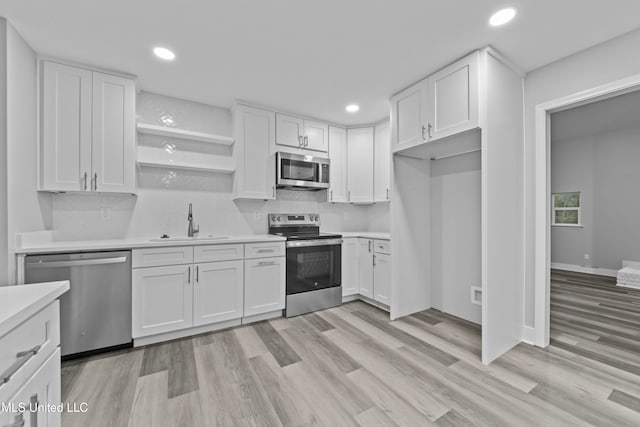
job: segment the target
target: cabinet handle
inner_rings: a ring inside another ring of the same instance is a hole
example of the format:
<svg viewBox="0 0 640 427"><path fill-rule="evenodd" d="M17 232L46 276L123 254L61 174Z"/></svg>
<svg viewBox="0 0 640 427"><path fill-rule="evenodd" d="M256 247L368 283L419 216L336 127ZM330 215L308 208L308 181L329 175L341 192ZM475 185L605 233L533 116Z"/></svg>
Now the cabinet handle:
<svg viewBox="0 0 640 427"><path fill-rule="evenodd" d="M426 133L426 128L423 124L421 127L421 134L423 142L425 139L426 141L425 131Z"/></svg>
<svg viewBox="0 0 640 427"><path fill-rule="evenodd" d="M348 200L350 203L350 191L348 191Z"/></svg>
<svg viewBox="0 0 640 427"><path fill-rule="evenodd" d="M38 423L38 413L39 413L38 409L39 403L38 398L38 394L35 394L31 396L30 401L30 411L31 409L30 418L30 427L37 427Z"/></svg>
<svg viewBox="0 0 640 427"><path fill-rule="evenodd" d="M276 187L274 186L272 186L272 191L273 199L277 198L276 197Z"/></svg>
<svg viewBox="0 0 640 427"><path fill-rule="evenodd" d="M264 266L275 265L275 261L262 261L257 264L259 266Z"/></svg>
<svg viewBox="0 0 640 427"><path fill-rule="evenodd" d="M386 199L389 200L389 190L387 187L386 192Z"/></svg>
<svg viewBox="0 0 640 427"><path fill-rule="evenodd" d="M256 252L261 253L271 253L275 251L272 249L261 249Z"/></svg>
<svg viewBox="0 0 640 427"><path fill-rule="evenodd" d="M7 383L14 374L35 355L38 353L41 347L40 345L37 345L30 350L18 352L16 355L16 360L4 373L0 374L0 385Z"/></svg>
<svg viewBox="0 0 640 427"><path fill-rule="evenodd" d="M432 125L433 124L429 123L427 128L428 132L428 138L431 139L432 137L431 133Z"/></svg>
<svg viewBox="0 0 640 427"><path fill-rule="evenodd" d="M304 139L304 146L307 147L308 145L308 136L305 136Z"/></svg>
<svg viewBox="0 0 640 427"><path fill-rule="evenodd" d="M2 427L23 427L25 423L24 418L23 412L19 412L21 413L15 415L13 423L6 425Z"/></svg>
<svg viewBox="0 0 640 427"><path fill-rule="evenodd" d="M199 283L199 267L200 266L196 265L196 283Z"/></svg>
<svg viewBox="0 0 640 427"><path fill-rule="evenodd" d="M86 191L87 189L87 180L88 176L87 172L84 172L84 181L83 190Z"/></svg>
<svg viewBox="0 0 640 427"><path fill-rule="evenodd" d="M368 251L371 252L372 250L372 242L370 239L368 242Z"/></svg>
<svg viewBox="0 0 640 427"><path fill-rule="evenodd" d="M330 190L330 200L333 201L333 190Z"/></svg>
<svg viewBox="0 0 640 427"><path fill-rule="evenodd" d="M191 266L188 266L188 284L192 283L191 282Z"/></svg>
<svg viewBox="0 0 640 427"><path fill-rule="evenodd" d="M302 147L303 145L303 136L299 135L298 139L299 141L299 147Z"/></svg>
<svg viewBox="0 0 640 427"><path fill-rule="evenodd" d="M97 171L95 174L94 172L94 191L97 191L97 187L98 177Z"/></svg>
<svg viewBox="0 0 640 427"><path fill-rule="evenodd" d="M373 266L376 266L376 256L374 253L373 258Z"/></svg>

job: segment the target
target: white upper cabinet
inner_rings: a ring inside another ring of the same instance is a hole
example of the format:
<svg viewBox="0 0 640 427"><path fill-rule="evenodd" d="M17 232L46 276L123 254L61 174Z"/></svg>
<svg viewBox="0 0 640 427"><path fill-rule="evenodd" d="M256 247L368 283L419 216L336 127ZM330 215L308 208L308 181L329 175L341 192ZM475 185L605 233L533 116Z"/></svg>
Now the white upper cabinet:
<svg viewBox="0 0 640 427"><path fill-rule="evenodd" d="M479 106L478 79L478 71L479 53L476 52L442 69L428 78L429 108L430 116L427 125L427 137L433 139L444 137L478 127Z"/></svg>
<svg viewBox="0 0 640 427"><path fill-rule="evenodd" d="M329 145L330 167L330 188L327 193L327 201L332 202L347 202L347 131L343 128L329 126Z"/></svg>
<svg viewBox="0 0 640 427"><path fill-rule="evenodd" d="M409 146L422 142L426 132L426 125L428 121L428 87L426 81L422 81L399 93L391 98L392 126L392 136L394 146Z"/></svg>
<svg viewBox="0 0 640 427"><path fill-rule="evenodd" d="M135 193L135 85L133 80L95 72L76 67L45 61L42 67L42 89L41 93L42 121L40 140L40 168L39 191L65 191Z"/></svg>
<svg viewBox="0 0 640 427"><path fill-rule="evenodd" d="M301 148L304 146L304 120L300 118L280 114L276 114L276 125L277 133L276 140L277 144Z"/></svg>
<svg viewBox="0 0 640 427"><path fill-rule="evenodd" d="M348 201L354 203L373 203L374 195L374 128L370 127L364 128L347 129L347 157L348 161L347 170L347 175Z"/></svg>
<svg viewBox="0 0 640 427"><path fill-rule="evenodd" d="M328 150L329 129L327 124L282 114L277 114L276 125L276 144L297 148L303 150L312 150L326 153Z"/></svg>
<svg viewBox="0 0 640 427"><path fill-rule="evenodd" d="M390 200L391 183L390 185L391 164L390 127L389 121L376 125L374 132L374 202L382 202Z"/></svg>
<svg viewBox="0 0 640 427"><path fill-rule="evenodd" d="M243 105L238 105L234 113L235 131L236 142L234 146L235 169L234 184L234 199L253 199L272 200L276 198L275 177L275 158L270 151L270 146L275 145L276 113Z"/></svg>
<svg viewBox="0 0 640 427"><path fill-rule="evenodd" d="M92 111L92 71L50 62L43 62L43 87L41 95L42 111L42 119L40 157L40 190L59 191L89 191L91 168Z"/></svg>
<svg viewBox="0 0 640 427"><path fill-rule="evenodd" d="M396 149L403 149L426 141L435 140L472 129L479 126L479 52L474 52L399 93L391 98L392 127L391 132L392 146Z"/></svg>
<svg viewBox="0 0 640 427"><path fill-rule="evenodd" d="M304 121L305 133L305 149L314 150L324 152L328 152L328 125L323 123L306 120Z"/></svg>
<svg viewBox="0 0 640 427"><path fill-rule="evenodd" d="M109 192L135 193L135 166L136 159L135 148L135 86L132 80L106 74L93 72L93 117L92 164L94 191Z"/></svg>

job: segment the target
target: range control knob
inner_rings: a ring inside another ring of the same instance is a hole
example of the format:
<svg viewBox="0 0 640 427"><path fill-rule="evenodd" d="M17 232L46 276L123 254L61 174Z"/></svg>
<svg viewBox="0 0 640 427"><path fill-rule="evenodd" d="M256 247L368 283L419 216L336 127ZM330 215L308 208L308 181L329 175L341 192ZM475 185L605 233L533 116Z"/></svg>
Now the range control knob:
<svg viewBox="0 0 640 427"><path fill-rule="evenodd" d="M276 221L276 219L275 215L272 215L271 217L271 221L274 222Z"/></svg>
<svg viewBox="0 0 640 427"><path fill-rule="evenodd" d="M279 223L282 219L282 217L280 216L279 217L278 215L277 220Z"/></svg>

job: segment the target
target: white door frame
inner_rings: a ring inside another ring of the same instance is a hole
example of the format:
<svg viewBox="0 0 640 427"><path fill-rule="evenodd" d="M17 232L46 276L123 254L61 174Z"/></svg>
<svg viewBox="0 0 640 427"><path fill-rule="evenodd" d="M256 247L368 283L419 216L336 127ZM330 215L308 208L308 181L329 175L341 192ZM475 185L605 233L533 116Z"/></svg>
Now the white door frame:
<svg viewBox="0 0 640 427"><path fill-rule="evenodd" d="M550 172L550 114L637 90L640 90L640 74L536 105L535 110L534 132L535 152L535 202L534 275L535 279L534 344L538 346L546 347L550 341L550 264L551 252L550 248L551 236L550 215L551 197Z"/></svg>

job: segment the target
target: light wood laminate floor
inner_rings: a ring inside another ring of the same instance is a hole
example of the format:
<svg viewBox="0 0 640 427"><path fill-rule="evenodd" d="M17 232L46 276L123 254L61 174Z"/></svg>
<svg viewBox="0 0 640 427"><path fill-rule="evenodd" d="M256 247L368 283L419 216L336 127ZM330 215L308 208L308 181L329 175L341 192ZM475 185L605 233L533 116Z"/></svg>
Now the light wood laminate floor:
<svg viewBox="0 0 640 427"><path fill-rule="evenodd" d="M640 293L617 289L609 281L598 277L552 272L552 344L546 350L521 344L487 367L480 364L480 327L431 309L390 323L385 312L357 301L340 307L289 319L282 318L172 342L64 363L63 368L63 401L89 403L89 413L63 414L63 426L399 426L570 426L575 425L640 426Z"/></svg>

